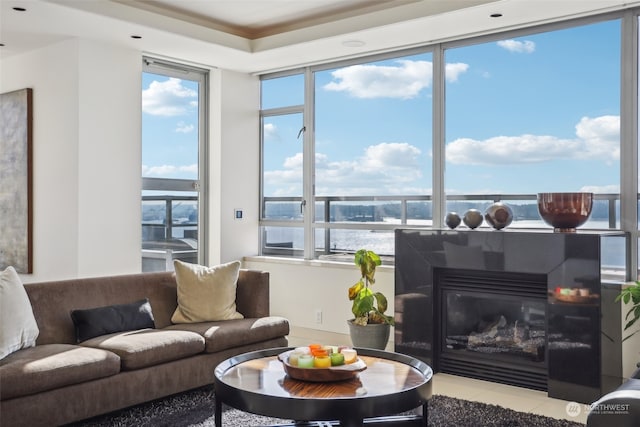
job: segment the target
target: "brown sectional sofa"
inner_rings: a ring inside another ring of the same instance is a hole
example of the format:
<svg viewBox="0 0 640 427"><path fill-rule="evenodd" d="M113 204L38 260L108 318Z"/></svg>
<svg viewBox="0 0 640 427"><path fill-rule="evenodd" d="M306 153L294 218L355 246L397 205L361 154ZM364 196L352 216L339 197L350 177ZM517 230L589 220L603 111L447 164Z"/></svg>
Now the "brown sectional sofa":
<svg viewBox="0 0 640 427"><path fill-rule="evenodd" d="M244 319L188 324L172 324L170 319L177 306L176 280L174 273L149 273L24 284L40 331L36 346L20 350L0 360L0 427L60 425L88 418L212 383L214 367L224 359L247 351L286 346L289 324L285 318L269 315L269 274L263 271L240 270L236 294L237 311L244 315ZM150 301L156 328L108 334L77 343L75 327L70 314L74 310L120 304L126 304L146 298Z"/></svg>

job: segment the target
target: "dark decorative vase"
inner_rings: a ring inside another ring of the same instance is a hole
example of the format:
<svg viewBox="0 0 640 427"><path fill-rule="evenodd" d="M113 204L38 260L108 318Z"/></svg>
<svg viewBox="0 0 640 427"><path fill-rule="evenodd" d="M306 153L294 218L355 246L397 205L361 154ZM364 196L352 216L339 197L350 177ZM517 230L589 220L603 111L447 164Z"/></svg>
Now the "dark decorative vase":
<svg viewBox="0 0 640 427"><path fill-rule="evenodd" d="M479 210L475 209L470 209L466 211L463 217L463 221L468 228L474 229L481 225L483 221L483 215Z"/></svg>
<svg viewBox="0 0 640 427"><path fill-rule="evenodd" d="M552 193L538 193L537 198L538 210L541 217L546 223L554 227L554 231L559 232L575 232L576 228L584 224L590 217L593 205L594 193L584 192L556 192Z"/></svg>
<svg viewBox="0 0 640 427"><path fill-rule="evenodd" d="M509 206L501 202L497 202L487 208L485 212L484 218L488 224L492 226L494 229L499 230L506 227L512 223L513 217L513 212Z"/></svg>
<svg viewBox="0 0 640 427"><path fill-rule="evenodd" d="M452 229L455 229L461 222L462 221L459 215L455 212L450 212L446 215L445 220L445 222L448 227Z"/></svg>

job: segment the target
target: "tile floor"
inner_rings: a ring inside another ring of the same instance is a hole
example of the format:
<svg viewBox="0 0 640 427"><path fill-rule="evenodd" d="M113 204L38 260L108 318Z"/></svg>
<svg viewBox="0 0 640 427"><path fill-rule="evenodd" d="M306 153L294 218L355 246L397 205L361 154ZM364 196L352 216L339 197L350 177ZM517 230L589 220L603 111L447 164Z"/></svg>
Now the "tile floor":
<svg viewBox="0 0 640 427"><path fill-rule="evenodd" d="M448 374L438 373L433 377L433 393L473 401L497 405L519 411L532 413L582 423L586 423L586 405L579 404L577 414L571 416L567 410L567 405L571 403L566 401L547 397L546 392L531 390L523 388L467 378ZM312 342L328 343L334 345L350 345L350 339L348 335L338 334L312 329L293 327L288 338L290 346L299 346L306 345ZM389 346L387 350L393 350Z"/></svg>

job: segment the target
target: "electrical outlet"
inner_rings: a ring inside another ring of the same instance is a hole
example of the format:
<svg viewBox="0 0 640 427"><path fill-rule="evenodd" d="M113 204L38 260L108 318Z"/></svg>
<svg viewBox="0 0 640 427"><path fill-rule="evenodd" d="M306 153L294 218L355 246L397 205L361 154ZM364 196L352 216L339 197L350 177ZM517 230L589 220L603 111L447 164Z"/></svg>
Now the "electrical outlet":
<svg viewBox="0 0 640 427"><path fill-rule="evenodd" d="M315 312L316 323L318 324L322 324L322 310L318 309Z"/></svg>

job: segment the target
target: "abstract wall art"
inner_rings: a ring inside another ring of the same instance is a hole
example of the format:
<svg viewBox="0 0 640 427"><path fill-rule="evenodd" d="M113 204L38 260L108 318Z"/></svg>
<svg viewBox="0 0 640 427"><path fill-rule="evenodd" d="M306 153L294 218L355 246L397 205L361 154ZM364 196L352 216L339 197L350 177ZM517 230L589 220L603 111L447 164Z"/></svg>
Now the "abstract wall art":
<svg viewBox="0 0 640 427"><path fill-rule="evenodd" d="M33 92L31 87L7 93L0 94L0 270L12 265L18 273L33 273L33 219L32 208L33 186L32 181L33 109Z"/></svg>

